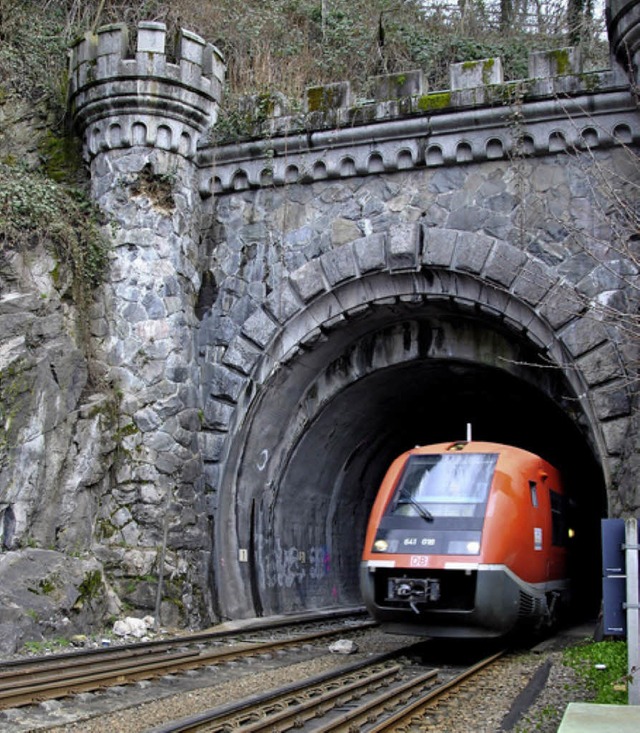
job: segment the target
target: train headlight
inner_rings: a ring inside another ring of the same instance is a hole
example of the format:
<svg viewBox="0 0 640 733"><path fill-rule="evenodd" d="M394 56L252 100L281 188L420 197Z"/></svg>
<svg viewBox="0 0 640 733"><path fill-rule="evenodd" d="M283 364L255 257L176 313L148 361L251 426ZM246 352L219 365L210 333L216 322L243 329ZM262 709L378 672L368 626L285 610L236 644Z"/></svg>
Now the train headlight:
<svg viewBox="0 0 640 733"><path fill-rule="evenodd" d="M479 533L470 533L472 537L463 538L449 541L447 547L447 554L466 555L477 555L480 551L480 542ZM474 535L479 539L473 539Z"/></svg>
<svg viewBox="0 0 640 733"><path fill-rule="evenodd" d="M374 542L373 547L374 551L379 552L386 552L389 545L387 541L383 539L379 539Z"/></svg>

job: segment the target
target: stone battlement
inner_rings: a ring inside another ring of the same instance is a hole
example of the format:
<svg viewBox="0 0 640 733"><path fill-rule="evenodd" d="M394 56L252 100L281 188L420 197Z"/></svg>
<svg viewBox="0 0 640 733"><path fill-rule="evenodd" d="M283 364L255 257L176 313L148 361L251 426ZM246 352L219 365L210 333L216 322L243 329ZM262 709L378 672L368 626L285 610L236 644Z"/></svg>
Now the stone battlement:
<svg viewBox="0 0 640 733"><path fill-rule="evenodd" d="M114 24L101 27L95 34L89 32L72 46L70 64L72 86L77 88L93 82L107 81L116 77L156 77L198 88L203 93L219 99L221 86L224 82L225 70L224 60L218 49L197 35L183 29L179 33L173 57L167 51L167 30L164 23L154 22L142 22L137 26L135 38L126 24Z"/></svg>
<svg viewBox="0 0 640 733"><path fill-rule="evenodd" d="M201 195L261 187L444 166L528 156L554 155L567 150L596 149L637 143L640 138L636 102L629 94L629 79L615 62L611 69L583 73L579 52L573 48L531 53L527 79L504 81L502 61L496 58L453 64L450 68L450 90L428 91L421 70L375 77L371 81L371 98L355 100L348 81L310 88L300 112L292 112L283 96L244 99L241 105L242 130L217 130L209 145L200 148Z"/></svg>
<svg viewBox="0 0 640 733"><path fill-rule="evenodd" d="M628 88L628 79L619 67L597 71L583 72L579 49L568 47L549 51L530 53L527 79L505 80L502 61L499 57L450 64L450 88L442 90L428 90L422 69L372 77L369 81L369 97L356 99L349 80L308 88L298 111L280 94L248 97L240 103L244 114L244 127L235 138L231 134L227 140L218 138L217 143L234 141L249 137L273 136L297 131L341 128L410 117L451 113L477 107L500 107L511 104L560 97L567 97Z"/></svg>
<svg viewBox="0 0 640 733"><path fill-rule="evenodd" d="M89 32L73 46L70 53L70 106L76 125L85 136L85 151L90 159L100 150L137 145L160 147L191 157L195 154L198 139L214 122L224 83L225 67L223 59L217 48L191 32L182 29L178 35L174 53L170 55L166 27L163 23L140 22L134 38L125 24L115 24L102 27L94 34Z"/></svg>
<svg viewBox="0 0 640 733"><path fill-rule="evenodd" d="M381 114L431 112L450 107L463 107L494 102L501 103L513 101L517 95L538 96L571 92L608 83L606 79L582 74L581 59L578 49L568 47L557 50L531 53L529 59L529 78L520 80L505 82L501 57L496 57L451 64L449 68L450 87L446 90L431 91L426 88L423 71L417 70L377 76L370 79L371 98L359 100L358 104L354 105L349 82L307 88L305 107L307 113L326 112L330 110L347 109L357 106L364 108L383 104L387 109L377 110Z"/></svg>

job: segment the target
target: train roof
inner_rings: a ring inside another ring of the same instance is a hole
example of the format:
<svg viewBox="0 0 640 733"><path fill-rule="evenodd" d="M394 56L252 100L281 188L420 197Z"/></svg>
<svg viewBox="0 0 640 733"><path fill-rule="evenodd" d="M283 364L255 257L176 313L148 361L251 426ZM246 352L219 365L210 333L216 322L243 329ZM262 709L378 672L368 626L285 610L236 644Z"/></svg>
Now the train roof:
<svg viewBox="0 0 640 733"><path fill-rule="evenodd" d="M529 460L543 461L546 463L545 459L529 451L518 447L500 443L484 441L473 441L459 440L461 441L445 442L421 446L416 446L405 453L410 454L437 454L460 453L495 453L507 456L525 458Z"/></svg>

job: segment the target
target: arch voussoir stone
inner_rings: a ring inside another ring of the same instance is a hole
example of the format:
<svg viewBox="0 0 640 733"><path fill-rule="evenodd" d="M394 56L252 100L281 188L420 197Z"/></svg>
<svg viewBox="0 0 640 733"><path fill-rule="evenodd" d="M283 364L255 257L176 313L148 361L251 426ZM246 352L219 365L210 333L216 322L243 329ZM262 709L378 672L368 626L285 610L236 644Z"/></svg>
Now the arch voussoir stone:
<svg viewBox="0 0 640 733"><path fill-rule="evenodd" d="M551 268L546 264L528 257L516 275L514 280L511 284L511 290L515 296L532 306L537 306L540 302L554 287L559 280L559 278Z"/></svg>
<svg viewBox="0 0 640 733"><path fill-rule="evenodd" d="M483 274L487 279L509 289L518 274L528 260L527 256L524 252L505 242L496 241L489 254L484 267Z"/></svg>
<svg viewBox="0 0 640 733"><path fill-rule="evenodd" d="M545 296L537 304L536 309L540 314L551 326L554 330L558 330L564 325L578 316L584 313L586 307L585 300L572 288L560 280L558 280L553 288L549 290Z"/></svg>
<svg viewBox="0 0 640 733"><path fill-rule="evenodd" d="M314 259L307 262L301 267L289 275L289 279L296 289L302 301L306 304L315 297L326 290L324 278L324 273L320 262Z"/></svg>
<svg viewBox="0 0 640 733"><path fill-rule="evenodd" d="M360 274L362 275L384 269L386 264L386 234L374 234L360 238L345 246L352 246L354 254Z"/></svg>
<svg viewBox="0 0 640 733"><path fill-rule="evenodd" d="M389 234L387 241L387 264L390 271L404 270L409 269L416 269L418 265L419 235L419 226L413 222L407 222L394 228Z"/></svg>
<svg viewBox="0 0 640 733"><path fill-rule="evenodd" d="M353 246L342 245L338 248L330 251L322 255L320 259L322 268L329 287L333 287L340 283L353 278L357 275L356 261L353 255Z"/></svg>
<svg viewBox="0 0 640 733"><path fill-rule="evenodd" d="M560 339L573 357L578 357L593 349L607 340L608 335L603 324L587 314L583 317L577 317L561 328L558 333Z"/></svg>
<svg viewBox="0 0 640 733"><path fill-rule="evenodd" d="M458 232L456 240L453 265L454 269L476 275L480 275L483 271L490 253L495 244L496 240L489 236L465 231Z"/></svg>
<svg viewBox="0 0 640 733"><path fill-rule="evenodd" d="M423 250L421 259L423 265L438 267L448 267L452 264L453 260L458 232L457 230L445 229L428 227L423 224L422 229Z"/></svg>

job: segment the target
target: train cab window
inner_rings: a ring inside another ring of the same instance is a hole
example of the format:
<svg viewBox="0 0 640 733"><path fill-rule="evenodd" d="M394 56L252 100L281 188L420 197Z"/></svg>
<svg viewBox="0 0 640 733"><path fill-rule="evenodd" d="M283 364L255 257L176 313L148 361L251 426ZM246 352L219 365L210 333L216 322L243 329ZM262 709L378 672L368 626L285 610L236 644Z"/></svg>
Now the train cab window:
<svg viewBox="0 0 640 733"><path fill-rule="evenodd" d="M567 533L566 528L566 514L564 497L556 491L550 490L550 497L552 524L552 545L557 546L562 546L566 544Z"/></svg>
<svg viewBox="0 0 640 733"><path fill-rule="evenodd" d="M537 485L535 481L529 481L530 494L531 498L532 507L537 508L538 506L538 502Z"/></svg>
<svg viewBox="0 0 640 733"><path fill-rule="evenodd" d="M416 516L426 513L434 517L477 517L483 514L497 459L497 454L457 454L412 455L409 459L397 487L393 500L390 505L390 515Z"/></svg>

